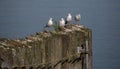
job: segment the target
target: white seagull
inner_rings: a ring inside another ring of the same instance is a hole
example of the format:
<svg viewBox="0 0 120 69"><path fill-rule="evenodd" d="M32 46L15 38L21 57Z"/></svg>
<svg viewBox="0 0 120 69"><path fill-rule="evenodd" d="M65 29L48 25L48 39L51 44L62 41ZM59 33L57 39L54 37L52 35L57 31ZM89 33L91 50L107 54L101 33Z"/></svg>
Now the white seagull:
<svg viewBox="0 0 120 69"><path fill-rule="evenodd" d="M60 18L62 19L58 22L61 23L59 25L60 27L64 27L65 26L65 22L64 18Z"/></svg>
<svg viewBox="0 0 120 69"><path fill-rule="evenodd" d="M66 18L66 23L64 24L70 23L68 22L72 21L72 16L69 12Z"/></svg>
<svg viewBox="0 0 120 69"><path fill-rule="evenodd" d="M81 15L79 14L75 16L75 21L80 21L81 19Z"/></svg>
<svg viewBox="0 0 120 69"><path fill-rule="evenodd" d="M45 29L46 27L50 27L54 25L53 24L52 18L50 18L46 26L45 25Z"/></svg>

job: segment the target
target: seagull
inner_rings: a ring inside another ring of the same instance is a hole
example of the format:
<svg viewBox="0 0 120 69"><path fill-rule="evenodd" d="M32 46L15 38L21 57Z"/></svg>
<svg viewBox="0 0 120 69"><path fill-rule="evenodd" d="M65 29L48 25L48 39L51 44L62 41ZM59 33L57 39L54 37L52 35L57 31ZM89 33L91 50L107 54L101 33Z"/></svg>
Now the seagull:
<svg viewBox="0 0 120 69"><path fill-rule="evenodd" d="M72 16L69 12L66 18L66 23L64 24L70 23L68 22L72 21Z"/></svg>
<svg viewBox="0 0 120 69"><path fill-rule="evenodd" d="M78 21L80 21L81 17L81 15L79 14L77 15L76 15L74 19L75 19L76 23Z"/></svg>
<svg viewBox="0 0 120 69"><path fill-rule="evenodd" d="M61 23L59 25L60 27L64 27L65 26L65 22L64 18L60 18L62 19L58 22Z"/></svg>
<svg viewBox="0 0 120 69"><path fill-rule="evenodd" d="M53 24L52 18L50 18L46 26L45 25L45 29L46 27L50 27L54 25Z"/></svg>

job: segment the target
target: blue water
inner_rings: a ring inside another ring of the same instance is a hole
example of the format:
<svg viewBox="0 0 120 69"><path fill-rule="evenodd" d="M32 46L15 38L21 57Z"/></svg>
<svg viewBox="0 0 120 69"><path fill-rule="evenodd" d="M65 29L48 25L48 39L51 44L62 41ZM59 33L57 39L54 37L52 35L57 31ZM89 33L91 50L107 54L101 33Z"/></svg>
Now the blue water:
<svg viewBox="0 0 120 69"><path fill-rule="evenodd" d="M0 37L15 38L23 38L28 35L30 34L34 34L36 32L42 31L43 29L43 27L47 22L49 18L49 17L53 17L54 20L60 20L61 17L66 17L67 13L69 12L74 16L79 13L82 15L81 24L82 24L92 29L93 33L93 68L96 69L120 69L120 56L119 52L120 48L120 8L120 1L118 0L0 0Z"/></svg>

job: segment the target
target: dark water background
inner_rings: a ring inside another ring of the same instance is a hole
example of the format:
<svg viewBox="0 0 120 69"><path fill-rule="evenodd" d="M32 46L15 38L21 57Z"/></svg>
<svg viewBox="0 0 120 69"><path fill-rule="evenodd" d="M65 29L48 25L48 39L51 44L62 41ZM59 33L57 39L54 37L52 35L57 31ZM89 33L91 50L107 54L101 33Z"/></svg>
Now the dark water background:
<svg viewBox="0 0 120 69"><path fill-rule="evenodd" d="M54 20L58 20L62 17L66 17L67 13L69 12L74 16L79 13L82 15L81 24L82 24L92 29L93 31L93 68L96 69L120 69L120 1L118 0L0 0L0 37L15 38L22 38L30 34L34 34L36 32L42 31L43 29L43 27L47 22L49 18L49 17L53 17Z"/></svg>

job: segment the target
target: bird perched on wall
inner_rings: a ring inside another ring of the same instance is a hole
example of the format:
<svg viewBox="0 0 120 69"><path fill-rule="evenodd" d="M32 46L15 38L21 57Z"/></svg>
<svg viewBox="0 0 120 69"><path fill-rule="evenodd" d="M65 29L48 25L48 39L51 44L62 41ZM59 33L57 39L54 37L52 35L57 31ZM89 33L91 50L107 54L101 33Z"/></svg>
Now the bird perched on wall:
<svg viewBox="0 0 120 69"><path fill-rule="evenodd" d="M60 27L64 27L65 26L65 22L64 18L61 18L60 22L59 20L59 25Z"/></svg>
<svg viewBox="0 0 120 69"><path fill-rule="evenodd" d="M77 15L76 15L74 19L75 19L76 22L81 20L81 15L79 14Z"/></svg>
<svg viewBox="0 0 120 69"><path fill-rule="evenodd" d="M50 18L47 24L44 28L51 27L53 26L53 23L52 18Z"/></svg>
<svg viewBox="0 0 120 69"><path fill-rule="evenodd" d="M72 16L69 12L68 15L67 15L65 24L68 24L71 20L72 22Z"/></svg>

